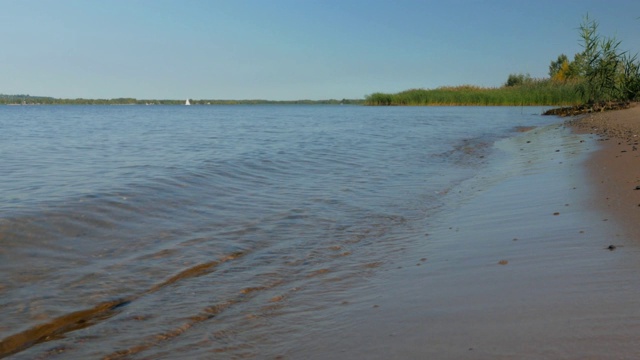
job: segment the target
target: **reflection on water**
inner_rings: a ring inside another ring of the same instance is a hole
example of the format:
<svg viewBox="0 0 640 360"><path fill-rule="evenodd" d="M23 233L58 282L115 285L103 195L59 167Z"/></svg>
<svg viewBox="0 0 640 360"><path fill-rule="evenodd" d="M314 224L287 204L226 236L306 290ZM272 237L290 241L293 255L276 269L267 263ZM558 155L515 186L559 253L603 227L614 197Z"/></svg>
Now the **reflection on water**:
<svg viewBox="0 0 640 360"><path fill-rule="evenodd" d="M411 243L424 240L425 222L446 200L452 185L481 171L496 139L512 134L514 126L542 125L556 120L537 116L541 109L526 109L535 115L522 114L522 108L377 108L342 106L103 107L97 106L9 107L0 110L0 211L0 294L0 356L30 359L64 354L65 358L197 357L218 356L238 358L282 354L288 346L283 337L293 342L309 328L331 328L331 317L350 307L341 290L367 286L368 279L411 251Z"/></svg>

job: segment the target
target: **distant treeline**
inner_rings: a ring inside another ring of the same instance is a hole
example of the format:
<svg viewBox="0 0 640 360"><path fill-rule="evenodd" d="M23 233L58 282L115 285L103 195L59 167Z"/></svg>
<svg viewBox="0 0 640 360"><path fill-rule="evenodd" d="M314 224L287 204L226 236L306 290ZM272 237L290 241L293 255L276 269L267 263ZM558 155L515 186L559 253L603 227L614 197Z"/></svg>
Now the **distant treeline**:
<svg viewBox="0 0 640 360"><path fill-rule="evenodd" d="M0 104L7 105L184 105L186 100L169 100L124 98L104 99L86 99L82 98L68 99L38 96L22 95L4 95L0 94ZM248 104L252 105L267 104L326 104L330 105L349 104L363 104L365 100L359 99L346 99L338 100L334 99L324 100L298 100L282 101L262 100L258 99L254 100L199 100L189 99L191 105L237 105Z"/></svg>

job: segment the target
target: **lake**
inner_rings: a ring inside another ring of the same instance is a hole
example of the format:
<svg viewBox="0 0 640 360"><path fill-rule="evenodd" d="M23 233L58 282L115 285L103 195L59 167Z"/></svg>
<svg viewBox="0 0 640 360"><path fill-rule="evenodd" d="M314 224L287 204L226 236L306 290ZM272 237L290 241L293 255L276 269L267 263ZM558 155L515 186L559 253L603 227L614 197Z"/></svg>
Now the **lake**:
<svg viewBox="0 0 640 360"><path fill-rule="evenodd" d="M559 118L540 116L544 107L386 107L291 105L253 105L243 106L0 106L0 357L12 354L17 358L49 358L63 353L65 358L254 358L279 355L308 332L332 331L332 319L358 299L344 300L345 290L353 294L377 281L377 275L394 268L426 242L435 216L460 200L460 185L469 179L486 177L496 171L509 172L508 168L491 165L508 161L510 154L493 145L502 139L520 136L519 127L559 124Z"/></svg>

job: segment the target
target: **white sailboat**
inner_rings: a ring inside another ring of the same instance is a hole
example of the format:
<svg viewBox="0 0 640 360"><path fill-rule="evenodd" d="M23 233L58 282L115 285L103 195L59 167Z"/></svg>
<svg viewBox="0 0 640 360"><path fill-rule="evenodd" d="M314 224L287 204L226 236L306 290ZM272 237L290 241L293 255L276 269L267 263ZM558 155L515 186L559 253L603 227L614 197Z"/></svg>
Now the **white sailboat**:
<svg viewBox="0 0 640 360"><path fill-rule="evenodd" d="M191 105L189 99L187 99L185 103L185 105L188 105L186 106Z"/></svg>

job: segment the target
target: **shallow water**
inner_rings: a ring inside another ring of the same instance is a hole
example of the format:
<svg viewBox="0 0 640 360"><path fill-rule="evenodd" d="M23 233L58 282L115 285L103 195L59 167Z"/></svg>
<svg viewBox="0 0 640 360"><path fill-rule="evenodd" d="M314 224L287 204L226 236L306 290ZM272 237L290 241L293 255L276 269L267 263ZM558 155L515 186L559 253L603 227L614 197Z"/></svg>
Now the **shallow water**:
<svg viewBox="0 0 640 360"><path fill-rule="evenodd" d="M0 356L30 359L64 354L64 358L153 358L198 357L251 358L284 354L301 338L318 331L337 331L335 317L351 305L343 299L344 292L366 287L377 275L411 255L413 250L429 241L429 220L461 200L450 192L467 179L482 177L483 172L510 172L487 165L510 157L492 145L496 140L518 135L516 126L542 126L558 122L556 118L539 116L543 108L406 107L394 108L346 106L56 106L0 108L0 295Z"/></svg>
<svg viewBox="0 0 640 360"><path fill-rule="evenodd" d="M412 246L412 252L397 262L394 270L380 273L365 288L343 294L345 299L358 299L333 322L338 333L316 331L286 353L288 358L324 359L335 358L400 359L629 359L637 358L637 340L640 329L640 315L637 304L640 293L636 279L640 270L638 241L598 206L594 206L595 186L584 163L597 147L597 142L560 126L547 126L520 136L495 142L494 148L504 156L493 156L483 171L456 186L445 206L427 219L429 232L428 240ZM610 244L618 246L613 252L607 248Z"/></svg>

